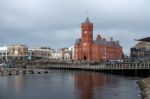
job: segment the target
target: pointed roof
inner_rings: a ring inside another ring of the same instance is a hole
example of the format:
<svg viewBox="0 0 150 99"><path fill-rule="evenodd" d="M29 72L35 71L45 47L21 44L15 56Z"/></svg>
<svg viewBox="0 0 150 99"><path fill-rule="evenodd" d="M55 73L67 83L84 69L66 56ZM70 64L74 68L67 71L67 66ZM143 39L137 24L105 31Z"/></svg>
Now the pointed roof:
<svg viewBox="0 0 150 99"><path fill-rule="evenodd" d="M88 17L87 17L84 22L85 23L90 23L90 21Z"/></svg>

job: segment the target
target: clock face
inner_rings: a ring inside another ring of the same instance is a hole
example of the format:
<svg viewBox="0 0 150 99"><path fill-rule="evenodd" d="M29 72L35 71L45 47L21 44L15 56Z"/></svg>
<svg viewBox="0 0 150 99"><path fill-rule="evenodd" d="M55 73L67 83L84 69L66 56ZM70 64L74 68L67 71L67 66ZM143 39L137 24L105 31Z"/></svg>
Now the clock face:
<svg viewBox="0 0 150 99"><path fill-rule="evenodd" d="M83 46L87 46L88 44L87 43L83 43Z"/></svg>
<svg viewBox="0 0 150 99"><path fill-rule="evenodd" d="M84 31L84 34L87 34L87 31Z"/></svg>

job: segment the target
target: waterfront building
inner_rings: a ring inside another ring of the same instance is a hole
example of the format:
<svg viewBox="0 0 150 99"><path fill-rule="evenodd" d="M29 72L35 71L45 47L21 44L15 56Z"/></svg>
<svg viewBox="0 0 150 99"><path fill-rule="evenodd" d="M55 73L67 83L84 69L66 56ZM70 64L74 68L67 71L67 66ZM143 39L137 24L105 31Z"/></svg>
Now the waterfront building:
<svg viewBox="0 0 150 99"><path fill-rule="evenodd" d="M62 60L63 58L63 51L60 49L56 49L58 50L53 50L52 55L52 59L55 60Z"/></svg>
<svg viewBox="0 0 150 99"><path fill-rule="evenodd" d="M69 48L63 48L62 50L63 54L62 57L63 55L63 60L70 60L71 58L71 51L69 51Z"/></svg>
<svg viewBox="0 0 150 99"><path fill-rule="evenodd" d="M135 45L135 46L130 49L130 56L132 61L150 61L150 42L140 41L140 42Z"/></svg>
<svg viewBox="0 0 150 99"><path fill-rule="evenodd" d="M91 23L88 17L87 17L85 21L81 24L81 38L77 39L75 43L75 57L74 55L75 60L79 60L96 61L100 61L117 60L122 60L123 58L123 53L122 48L119 43L119 41L114 41L112 37L110 40L111 41L106 41L106 39L101 37L100 35L97 35L96 40L93 40L93 23Z"/></svg>
<svg viewBox="0 0 150 99"><path fill-rule="evenodd" d="M65 48L64 48L53 50L52 57L52 59L57 60L72 60L74 55L73 52L74 54L73 50L74 52L74 47L72 46L73 47Z"/></svg>
<svg viewBox="0 0 150 99"><path fill-rule="evenodd" d="M64 50L63 51L64 55L63 53L64 57L64 60L73 60L74 54L74 46L67 48Z"/></svg>
<svg viewBox="0 0 150 99"><path fill-rule="evenodd" d="M9 57L9 51L7 46L3 46L5 47L0 47L0 60L7 60Z"/></svg>
<svg viewBox="0 0 150 99"><path fill-rule="evenodd" d="M25 58L25 61L28 57L28 47L26 45L22 45L16 44L17 45L12 45L8 46L9 54L11 58L15 59L24 60Z"/></svg>
<svg viewBox="0 0 150 99"><path fill-rule="evenodd" d="M68 48L68 50L70 54L70 59L73 60L74 60L74 52L75 54L74 46L72 46Z"/></svg>
<svg viewBox="0 0 150 99"><path fill-rule="evenodd" d="M52 57L52 55L53 49L44 47L40 47L42 48L37 48L29 49L29 60L40 59L51 59Z"/></svg>

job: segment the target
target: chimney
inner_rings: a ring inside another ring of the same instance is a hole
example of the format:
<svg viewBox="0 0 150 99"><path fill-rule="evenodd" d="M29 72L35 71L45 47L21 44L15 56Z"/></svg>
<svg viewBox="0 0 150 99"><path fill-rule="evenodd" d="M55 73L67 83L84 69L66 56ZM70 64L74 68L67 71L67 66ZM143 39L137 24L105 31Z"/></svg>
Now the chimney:
<svg viewBox="0 0 150 99"><path fill-rule="evenodd" d="M103 41L106 41L105 37L104 39L103 37Z"/></svg>
<svg viewBox="0 0 150 99"><path fill-rule="evenodd" d="M102 39L100 35L97 35L96 40L101 40Z"/></svg>
<svg viewBox="0 0 150 99"><path fill-rule="evenodd" d="M111 42L113 42L113 37L110 37Z"/></svg>
<svg viewBox="0 0 150 99"><path fill-rule="evenodd" d="M119 44L119 41L117 41L117 44Z"/></svg>

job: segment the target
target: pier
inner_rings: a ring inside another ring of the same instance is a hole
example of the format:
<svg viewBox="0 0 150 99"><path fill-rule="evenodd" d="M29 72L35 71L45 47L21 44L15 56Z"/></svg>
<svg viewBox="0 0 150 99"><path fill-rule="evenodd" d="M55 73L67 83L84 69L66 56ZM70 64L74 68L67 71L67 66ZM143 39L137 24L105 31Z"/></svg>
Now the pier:
<svg viewBox="0 0 150 99"><path fill-rule="evenodd" d="M150 64L149 62L137 63L127 63L123 62L119 63L97 63L99 64L91 63L53 63L49 62L45 63L39 62L41 63L37 63L34 67L38 68L47 69L64 69L79 70L88 70L97 71L104 72L113 73L129 75L147 76L149 76L150 74ZM28 67L30 67L29 65Z"/></svg>
<svg viewBox="0 0 150 99"><path fill-rule="evenodd" d="M8 75L11 70L11 74L17 74L20 72L18 71L26 71L26 73L32 73L33 70L35 72L33 73L38 73L39 69L40 71L43 70L58 69L62 69L79 70L86 70L97 71L111 73L117 74L130 75L147 76L149 76L150 74L150 64L149 62L137 63L127 63L123 62L119 63L84 63L77 63L69 62L71 63L63 62L16 62L18 63L14 63L13 68L1 68L1 72L5 72L3 73L4 75L7 70L9 72L7 73ZM15 73L14 72L15 70ZM2 76L2 73L1 74Z"/></svg>
<svg viewBox="0 0 150 99"><path fill-rule="evenodd" d="M4 76L13 75L17 75L30 74L45 74L51 72L49 70L37 69L30 69L16 68L0 68L0 76Z"/></svg>

